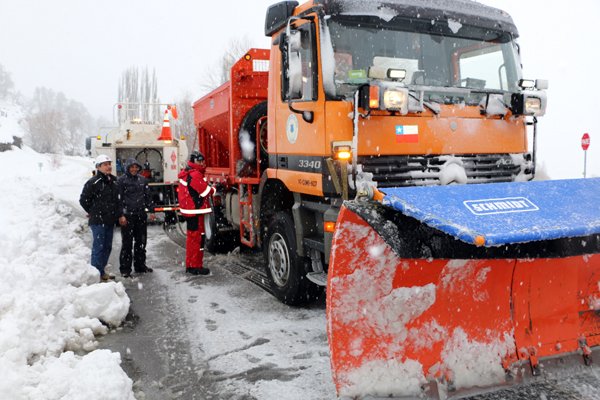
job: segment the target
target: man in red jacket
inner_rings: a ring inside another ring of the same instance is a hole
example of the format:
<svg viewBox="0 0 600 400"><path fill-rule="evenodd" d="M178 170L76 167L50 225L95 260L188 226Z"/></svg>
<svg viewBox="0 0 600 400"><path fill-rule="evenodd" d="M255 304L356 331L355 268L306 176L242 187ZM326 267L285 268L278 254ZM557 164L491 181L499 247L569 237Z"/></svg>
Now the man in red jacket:
<svg viewBox="0 0 600 400"><path fill-rule="evenodd" d="M212 212L209 201L209 197L215 193L215 189L208 184L204 175L206 169L204 156L199 151L193 151L190 156L187 167L178 174L179 180L178 195L181 214L186 218L187 226L186 255L186 272L195 275L208 275L211 271L203 266L204 240L204 214Z"/></svg>

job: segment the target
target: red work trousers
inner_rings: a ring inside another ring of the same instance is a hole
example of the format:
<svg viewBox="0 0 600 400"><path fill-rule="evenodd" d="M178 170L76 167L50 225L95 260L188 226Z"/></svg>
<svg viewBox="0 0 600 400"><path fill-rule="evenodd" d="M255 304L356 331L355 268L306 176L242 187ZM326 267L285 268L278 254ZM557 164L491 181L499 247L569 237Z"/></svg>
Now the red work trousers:
<svg viewBox="0 0 600 400"><path fill-rule="evenodd" d="M186 217L187 227L186 250L186 269L201 269L203 266L204 244L204 238L205 234L204 229L204 215L197 215L199 216Z"/></svg>

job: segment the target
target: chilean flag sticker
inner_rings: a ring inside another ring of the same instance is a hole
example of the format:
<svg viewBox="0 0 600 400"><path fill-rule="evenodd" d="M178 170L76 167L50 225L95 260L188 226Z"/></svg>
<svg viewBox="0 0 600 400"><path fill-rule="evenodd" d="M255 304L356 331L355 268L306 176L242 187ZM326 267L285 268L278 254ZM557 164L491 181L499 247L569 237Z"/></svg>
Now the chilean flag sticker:
<svg viewBox="0 0 600 400"><path fill-rule="evenodd" d="M418 125L397 125L395 128L396 139L396 143L418 143Z"/></svg>

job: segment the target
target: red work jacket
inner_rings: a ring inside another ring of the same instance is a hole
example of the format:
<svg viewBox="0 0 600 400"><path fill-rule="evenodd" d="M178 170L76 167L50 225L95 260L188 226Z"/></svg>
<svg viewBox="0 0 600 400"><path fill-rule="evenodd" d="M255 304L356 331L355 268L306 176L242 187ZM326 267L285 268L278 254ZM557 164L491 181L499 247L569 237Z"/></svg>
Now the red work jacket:
<svg viewBox="0 0 600 400"><path fill-rule="evenodd" d="M208 198L215 193L215 189L208 184L204 176L205 168L195 163L188 162L188 167L180 172L178 176L179 180L178 191L178 196L181 215L188 217L205 214L212 212Z"/></svg>

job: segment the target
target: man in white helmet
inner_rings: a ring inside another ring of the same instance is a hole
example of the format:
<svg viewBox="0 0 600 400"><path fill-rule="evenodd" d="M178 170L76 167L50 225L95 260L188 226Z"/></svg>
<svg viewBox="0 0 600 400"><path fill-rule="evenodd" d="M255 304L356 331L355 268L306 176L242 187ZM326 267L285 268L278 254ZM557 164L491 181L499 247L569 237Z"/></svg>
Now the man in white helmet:
<svg viewBox="0 0 600 400"><path fill-rule="evenodd" d="M87 213L89 220L89 225L92 231L93 239L91 258L91 264L99 271L101 281L108 281L116 277L108 274L105 270L112 248L113 233L116 223L121 215L119 204L119 193L116 181L116 177L112 175L112 163L110 158L105 155L100 155L95 159L96 170L96 174L85 183L80 198L80 204Z"/></svg>

